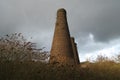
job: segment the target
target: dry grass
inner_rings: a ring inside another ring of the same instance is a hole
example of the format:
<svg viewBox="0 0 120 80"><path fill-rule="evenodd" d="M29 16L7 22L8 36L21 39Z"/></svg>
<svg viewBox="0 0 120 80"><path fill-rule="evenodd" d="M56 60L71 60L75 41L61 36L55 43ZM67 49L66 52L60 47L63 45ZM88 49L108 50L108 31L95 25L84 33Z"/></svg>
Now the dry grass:
<svg viewBox="0 0 120 80"><path fill-rule="evenodd" d="M91 64L91 62L86 68L74 67L68 65L64 66L56 66L43 63L39 62L21 62L23 63L19 62L20 63L12 62L7 62L5 63L0 63L0 80L120 80L120 75L119 77L120 71L120 64L116 63L110 63L106 62L102 63L95 63Z"/></svg>
<svg viewBox="0 0 120 80"><path fill-rule="evenodd" d="M120 71L120 63L117 63L113 60L109 59L106 57L102 56L98 56L98 58L92 63L88 61L84 63L81 63L81 68L80 66L74 67L76 66L64 65L58 66L46 64L47 63L36 62L32 61L31 58L32 56L29 54L35 53L37 54L38 49L36 49L33 45L33 43L29 42L26 41L21 34L13 34L11 35L6 35L6 37L0 39L0 80L120 80L120 75L119 77ZM46 58L47 58L46 56L42 55L40 58L44 60ZM115 59L118 62L120 61L120 57L119 56ZM24 55L27 55L28 58L24 57Z"/></svg>

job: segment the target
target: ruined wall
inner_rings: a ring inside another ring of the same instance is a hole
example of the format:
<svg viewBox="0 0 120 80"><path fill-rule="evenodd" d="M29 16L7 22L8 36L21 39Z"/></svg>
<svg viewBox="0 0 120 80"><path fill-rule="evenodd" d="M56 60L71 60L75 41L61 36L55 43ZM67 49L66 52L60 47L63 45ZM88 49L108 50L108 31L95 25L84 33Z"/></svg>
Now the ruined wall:
<svg viewBox="0 0 120 80"><path fill-rule="evenodd" d="M55 64L55 63L70 64L74 64L74 57L72 47L70 35L68 26L66 14L67 14L65 10L66 9L59 9L57 12L57 17L56 22L54 35L51 49L50 62L51 63Z"/></svg>

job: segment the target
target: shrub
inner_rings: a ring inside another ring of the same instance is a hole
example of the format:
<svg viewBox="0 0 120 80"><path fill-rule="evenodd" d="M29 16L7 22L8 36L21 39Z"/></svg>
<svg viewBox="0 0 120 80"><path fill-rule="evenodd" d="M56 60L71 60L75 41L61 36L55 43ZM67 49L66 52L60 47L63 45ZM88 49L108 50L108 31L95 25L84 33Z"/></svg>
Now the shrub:
<svg viewBox="0 0 120 80"><path fill-rule="evenodd" d="M42 49L38 49L36 48L36 44L31 42L27 41L21 33L14 33L16 34L7 35L3 37L0 38L0 62L5 61L24 61L39 60L37 59L42 60L44 60L48 58L49 57L48 52L42 51ZM36 58L38 55L39 57L36 59Z"/></svg>

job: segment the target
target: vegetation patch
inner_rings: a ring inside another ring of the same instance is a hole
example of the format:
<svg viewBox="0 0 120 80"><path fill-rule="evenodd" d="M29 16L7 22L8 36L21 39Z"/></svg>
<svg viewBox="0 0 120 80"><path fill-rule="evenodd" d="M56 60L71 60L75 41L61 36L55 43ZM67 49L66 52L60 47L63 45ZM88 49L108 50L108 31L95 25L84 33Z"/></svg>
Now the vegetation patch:
<svg viewBox="0 0 120 80"><path fill-rule="evenodd" d="M0 42L0 80L120 80L120 75L119 77L120 71L120 57L119 55L113 60L103 56L98 56L98 58L93 62L88 61L84 62L77 66L65 65L58 65L60 66L50 64L46 62L42 62L45 61L49 57L48 53L46 51L42 51L42 49L36 49L35 43L29 42L19 33L19 34L6 35L5 37L1 37ZM35 58L38 56L39 56L39 58Z"/></svg>

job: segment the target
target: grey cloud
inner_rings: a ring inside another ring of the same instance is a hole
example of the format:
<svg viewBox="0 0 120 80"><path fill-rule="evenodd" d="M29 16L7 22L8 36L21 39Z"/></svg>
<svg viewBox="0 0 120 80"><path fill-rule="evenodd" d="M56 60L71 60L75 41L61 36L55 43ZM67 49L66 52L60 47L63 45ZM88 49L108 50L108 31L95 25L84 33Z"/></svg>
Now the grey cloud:
<svg viewBox="0 0 120 80"><path fill-rule="evenodd" d="M78 33L74 33L75 32L80 32L84 33L80 35L82 35L86 33L86 34L91 33L95 36L95 40L98 41L102 42L106 42L115 38L118 38L120 34L119 29L120 31L120 25L119 20L120 22L120 15L119 17L120 11L120 7L119 5L120 1L117 2L109 0L103 1L99 1L99 2L103 2L101 3L97 3L98 1L93 2L92 2L93 0L90 3L85 4L87 3L83 2L84 4L81 6L79 7L83 7L85 8L80 8L79 14L75 15L75 17L76 20L73 20L73 18L71 22L73 22L71 26L75 26L74 27L70 29L74 30L72 34L78 35Z"/></svg>
<svg viewBox="0 0 120 80"><path fill-rule="evenodd" d="M3 35L14 32L22 32L22 33L27 35L27 39L29 37L33 37L34 40L32 40L36 42L40 45L42 45L48 48L48 50L50 50L54 29L56 18L56 13L57 9L61 8L65 8L67 11L68 21L71 34L71 35L75 37L76 41L78 44L78 49L80 53L83 52L83 53L92 52L100 49L106 47L112 41L118 38L120 38L120 15L119 17L120 11L120 4L119 6L120 1L116 0L69 0L64 0L66 1L60 0L0 0L0 35ZM92 43L89 39L89 35L90 33L94 35L94 40L95 40L93 44Z"/></svg>

